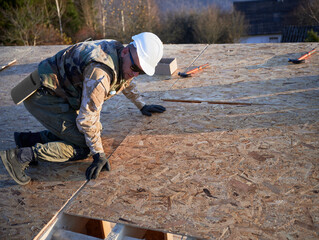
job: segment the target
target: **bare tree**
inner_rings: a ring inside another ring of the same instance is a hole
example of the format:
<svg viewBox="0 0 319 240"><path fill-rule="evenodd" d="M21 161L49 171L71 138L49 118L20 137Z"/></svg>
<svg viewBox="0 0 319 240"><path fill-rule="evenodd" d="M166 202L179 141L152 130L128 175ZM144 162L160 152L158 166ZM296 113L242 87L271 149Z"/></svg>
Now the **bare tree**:
<svg viewBox="0 0 319 240"><path fill-rule="evenodd" d="M126 42L130 41L130 36L143 31L153 31L157 28L159 23L158 10L157 6L154 0L110 0L105 7L106 9L106 33L107 37L111 38L115 38L121 41Z"/></svg>
<svg viewBox="0 0 319 240"><path fill-rule="evenodd" d="M2 11L3 16L7 19L6 20L13 26L6 31L4 37L8 42L15 43L22 43L25 45L36 45L40 34L40 30L39 25L43 24L46 18L44 8L40 6L37 6L30 4L30 1L26 1L26 3L24 6L14 9L13 7L7 11Z"/></svg>
<svg viewBox="0 0 319 240"><path fill-rule="evenodd" d="M106 14L105 5L106 5L104 0L100 0L100 9L101 15L100 19L101 23L102 35L104 39L106 36L106 16L107 18Z"/></svg>
<svg viewBox="0 0 319 240"><path fill-rule="evenodd" d="M299 7L296 10L294 15L296 16L298 23L296 24L303 25L319 25L319 0L303 0Z"/></svg>
<svg viewBox="0 0 319 240"><path fill-rule="evenodd" d="M60 35L58 30L54 28L52 24L51 25L48 19L54 15L45 8L45 4L41 3L35 4L30 1L31 0L26 0L24 4L16 8L11 7L5 11L1 10L2 14L11 27L4 30L3 36L0 36L3 42L4 42L16 45L28 45L51 44L55 44L70 43L70 40L63 35L63 36Z"/></svg>
<svg viewBox="0 0 319 240"><path fill-rule="evenodd" d="M219 7L213 5L206 9L202 11L197 12L197 16L195 20L194 29L195 41L202 43L230 43L237 42L241 36L246 32L246 26L244 20L244 16L238 12L225 12L221 11Z"/></svg>
<svg viewBox="0 0 319 240"><path fill-rule="evenodd" d="M244 15L237 11L233 11L231 14L227 14L227 19L224 21L228 22L227 26L229 39L229 42L234 43L234 42L238 42L240 38L241 37L246 34L247 28L248 26L246 25Z"/></svg>
<svg viewBox="0 0 319 240"><path fill-rule="evenodd" d="M59 3L59 1L57 0L55 0L57 10L58 20L59 18L59 23L61 38L63 38L63 34L62 21L62 16L64 9L62 9L63 4L62 3L64 2Z"/></svg>
<svg viewBox="0 0 319 240"><path fill-rule="evenodd" d="M201 43L217 43L221 35L222 35L223 29L225 26L222 21L220 11L217 7L213 6L197 14L197 18L196 23L194 27L195 36L195 40Z"/></svg>
<svg viewBox="0 0 319 240"><path fill-rule="evenodd" d="M96 24L97 9L94 4L96 2L93 0L80 0L80 5L82 12L82 13L86 26L90 28L95 31L96 30L97 22Z"/></svg>
<svg viewBox="0 0 319 240"><path fill-rule="evenodd" d="M74 3L79 11L79 15L80 15L83 22L81 28L73 38L77 41L82 41L89 38L94 39L104 38L105 37L105 33L103 30L103 23L100 22L104 20L106 16L106 12L104 10L103 5L106 0L79 0L74 2Z"/></svg>

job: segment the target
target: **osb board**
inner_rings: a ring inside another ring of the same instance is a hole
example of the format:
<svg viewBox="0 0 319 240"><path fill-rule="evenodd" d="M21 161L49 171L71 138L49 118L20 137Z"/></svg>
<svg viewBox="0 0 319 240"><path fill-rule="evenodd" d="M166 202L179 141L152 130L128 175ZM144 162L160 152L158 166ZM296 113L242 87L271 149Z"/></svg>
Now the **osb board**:
<svg viewBox="0 0 319 240"><path fill-rule="evenodd" d="M218 238L226 228L230 229L227 236L274 239L289 237L296 240L298 236L304 239L316 239L318 235L318 153L318 142L314 142L313 138L318 138L318 125L305 128L298 126L282 129L248 129L207 133L175 135L138 135L128 137L118 149L111 160L113 168L111 173L105 174L97 181L91 182L89 186L83 190L73 203L67 213L112 221L132 224L137 226L204 238ZM297 131L290 135L285 133L292 130ZM305 132L309 133L309 137L303 137Z"/></svg>
<svg viewBox="0 0 319 240"><path fill-rule="evenodd" d="M134 128L136 124L146 118L147 118L140 113L134 105L122 94L109 100L103 105L103 109L101 114L101 118L103 125L103 131L102 133L104 150L111 153L124 139L129 132ZM164 57L173 57L177 59L178 69L174 72L173 76L155 76L151 77L144 75L139 76L134 80L137 85L137 89L141 94L146 104L160 104L160 99L166 91L172 88L178 78L177 75L179 71L184 71L192 60L196 56L204 49L205 45L199 44L197 45L164 45Z"/></svg>
<svg viewBox="0 0 319 240"><path fill-rule="evenodd" d="M208 239L218 238L229 239L317 239L319 234L318 166L319 154L318 70L319 58L316 54L306 64L292 65L287 63L288 57L298 57L317 44L295 44L211 45L198 61L197 65L208 62L212 66L191 78L180 79L173 76L170 80L159 78L152 79L152 83L141 82L145 85L162 86L162 92L156 92L156 86L149 91L145 87L145 94L152 100L159 98L192 99L262 103L267 105L244 106L240 105L179 103L161 102L168 108L165 113L142 119L111 156L112 172L102 173L99 179L91 182L84 188L66 211L66 213L100 219ZM165 86L165 81L175 81L168 90Z"/></svg>
<svg viewBox="0 0 319 240"><path fill-rule="evenodd" d="M85 180L83 173L88 164L83 162L58 164L42 163L35 167L31 167L26 171L33 179L31 183L26 186L19 186L13 181L6 171L1 162L0 165L0 239L32 239L44 226L83 183ZM0 47L0 63L3 64L13 59L17 59L17 63L0 72L0 134L1 150L7 149L15 147L13 136L13 131L39 131L44 129L26 110L23 105L16 106L11 99L10 92L13 87L35 69L38 62L60 50L66 46L47 46L43 47Z"/></svg>
<svg viewBox="0 0 319 240"><path fill-rule="evenodd" d="M82 161L63 163L49 163L41 162L37 167L31 167L27 170L27 174L32 178L31 184L24 186L17 185L8 175L1 162L0 167L0 239L32 239L45 225L81 185L85 182L84 172L93 159L89 158ZM11 99L10 92L12 88L34 70L40 61L54 54L67 46L42 46L38 47L0 47L0 64L5 64L9 62L13 59L17 59L17 63L0 72L0 149L3 150L15 147L13 136L13 132L17 131L21 131L25 132L30 131L34 132L44 130L43 126L36 121L24 108L23 104L16 106ZM122 94L111 99L103 107L101 115L101 121L104 128L102 134L106 155L111 154L135 125L143 117L138 109L128 100Z"/></svg>

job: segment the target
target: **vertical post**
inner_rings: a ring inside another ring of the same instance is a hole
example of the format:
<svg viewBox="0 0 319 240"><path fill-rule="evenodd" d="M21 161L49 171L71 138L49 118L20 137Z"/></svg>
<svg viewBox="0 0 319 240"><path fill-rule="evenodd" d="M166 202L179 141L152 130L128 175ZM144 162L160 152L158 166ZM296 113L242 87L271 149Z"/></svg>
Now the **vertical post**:
<svg viewBox="0 0 319 240"><path fill-rule="evenodd" d="M57 11L59 20L60 29L61 39L63 39L63 32L61 18L60 9L58 0L56 0Z"/></svg>
<svg viewBox="0 0 319 240"><path fill-rule="evenodd" d="M151 5L150 0L147 0L147 6L148 10L147 19L148 25L147 23L148 26L147 27L149 31L153 30L150 28L151 24L151 20L150 22L151 18Z"/></svg>
<svg viewBox="0 0 319 240"><path fill-rule="evenodd" d="M100 0L101 4L101 17L102 25L101 23L102 29L103 38L107 37L106 36L106 31L105 27L106 23L105 11L104 0Z"/></svg>
<svg viewBox="0 0 319 240"><path fill-rule="evenodd" d="M125 31L125 26L124 17L124 13L122 9L121 11L122 23L122 28L124 33Z"/></svg>

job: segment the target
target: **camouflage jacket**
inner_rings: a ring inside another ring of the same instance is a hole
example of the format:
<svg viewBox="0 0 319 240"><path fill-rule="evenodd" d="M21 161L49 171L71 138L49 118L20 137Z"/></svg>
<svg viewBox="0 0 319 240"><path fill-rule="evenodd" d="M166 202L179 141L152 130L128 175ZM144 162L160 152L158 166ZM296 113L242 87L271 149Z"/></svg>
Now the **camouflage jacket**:
<svg viewBox="0 0 319 240"><path fill-rule="evenodd" d="M116 41L111 41L101 40L99 41L86 42L73 45L61 51L54 56L43 61L39 65L38 69L42 85L50 89L56 95L65 99L74 110L79 110L78 116L76 120L77 126L80 132L84 134L87 145L93 154L100 152L104 153L100 133L102 128L100 121L100 114L103 102L123 90L124 95L128 98L140 109L145 105L139 93L135 88L135 84L130 81L125 81L122 77L121 62L120 53L124 46Z"/></svg>

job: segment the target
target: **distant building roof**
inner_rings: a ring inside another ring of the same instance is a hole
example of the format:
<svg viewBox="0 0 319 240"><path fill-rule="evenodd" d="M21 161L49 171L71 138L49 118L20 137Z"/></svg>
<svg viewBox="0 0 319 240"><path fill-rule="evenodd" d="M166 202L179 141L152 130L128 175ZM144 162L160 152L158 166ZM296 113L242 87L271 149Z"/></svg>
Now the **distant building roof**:
<svg viewBox="0 0 319 240"><path fill-rule="evenodd" d="M248 1L234 2L233 5L235 10L239 11L245 15L245 18L249 25L248 30L248 35L257 35L276 34L281 33L286 22L290 23L289 22L290 15L292 11L298 7L302 0L268 0L258 1Z"/></svg>
<svg viewBox="0 0 319 240"><path fill-rule="evenodd" d="M319 26L288 26L283 29L282 38L282 42L304 42L307 37L308 34L309 33L307 32L312 30L318 33L319 33Z"/></svg>

